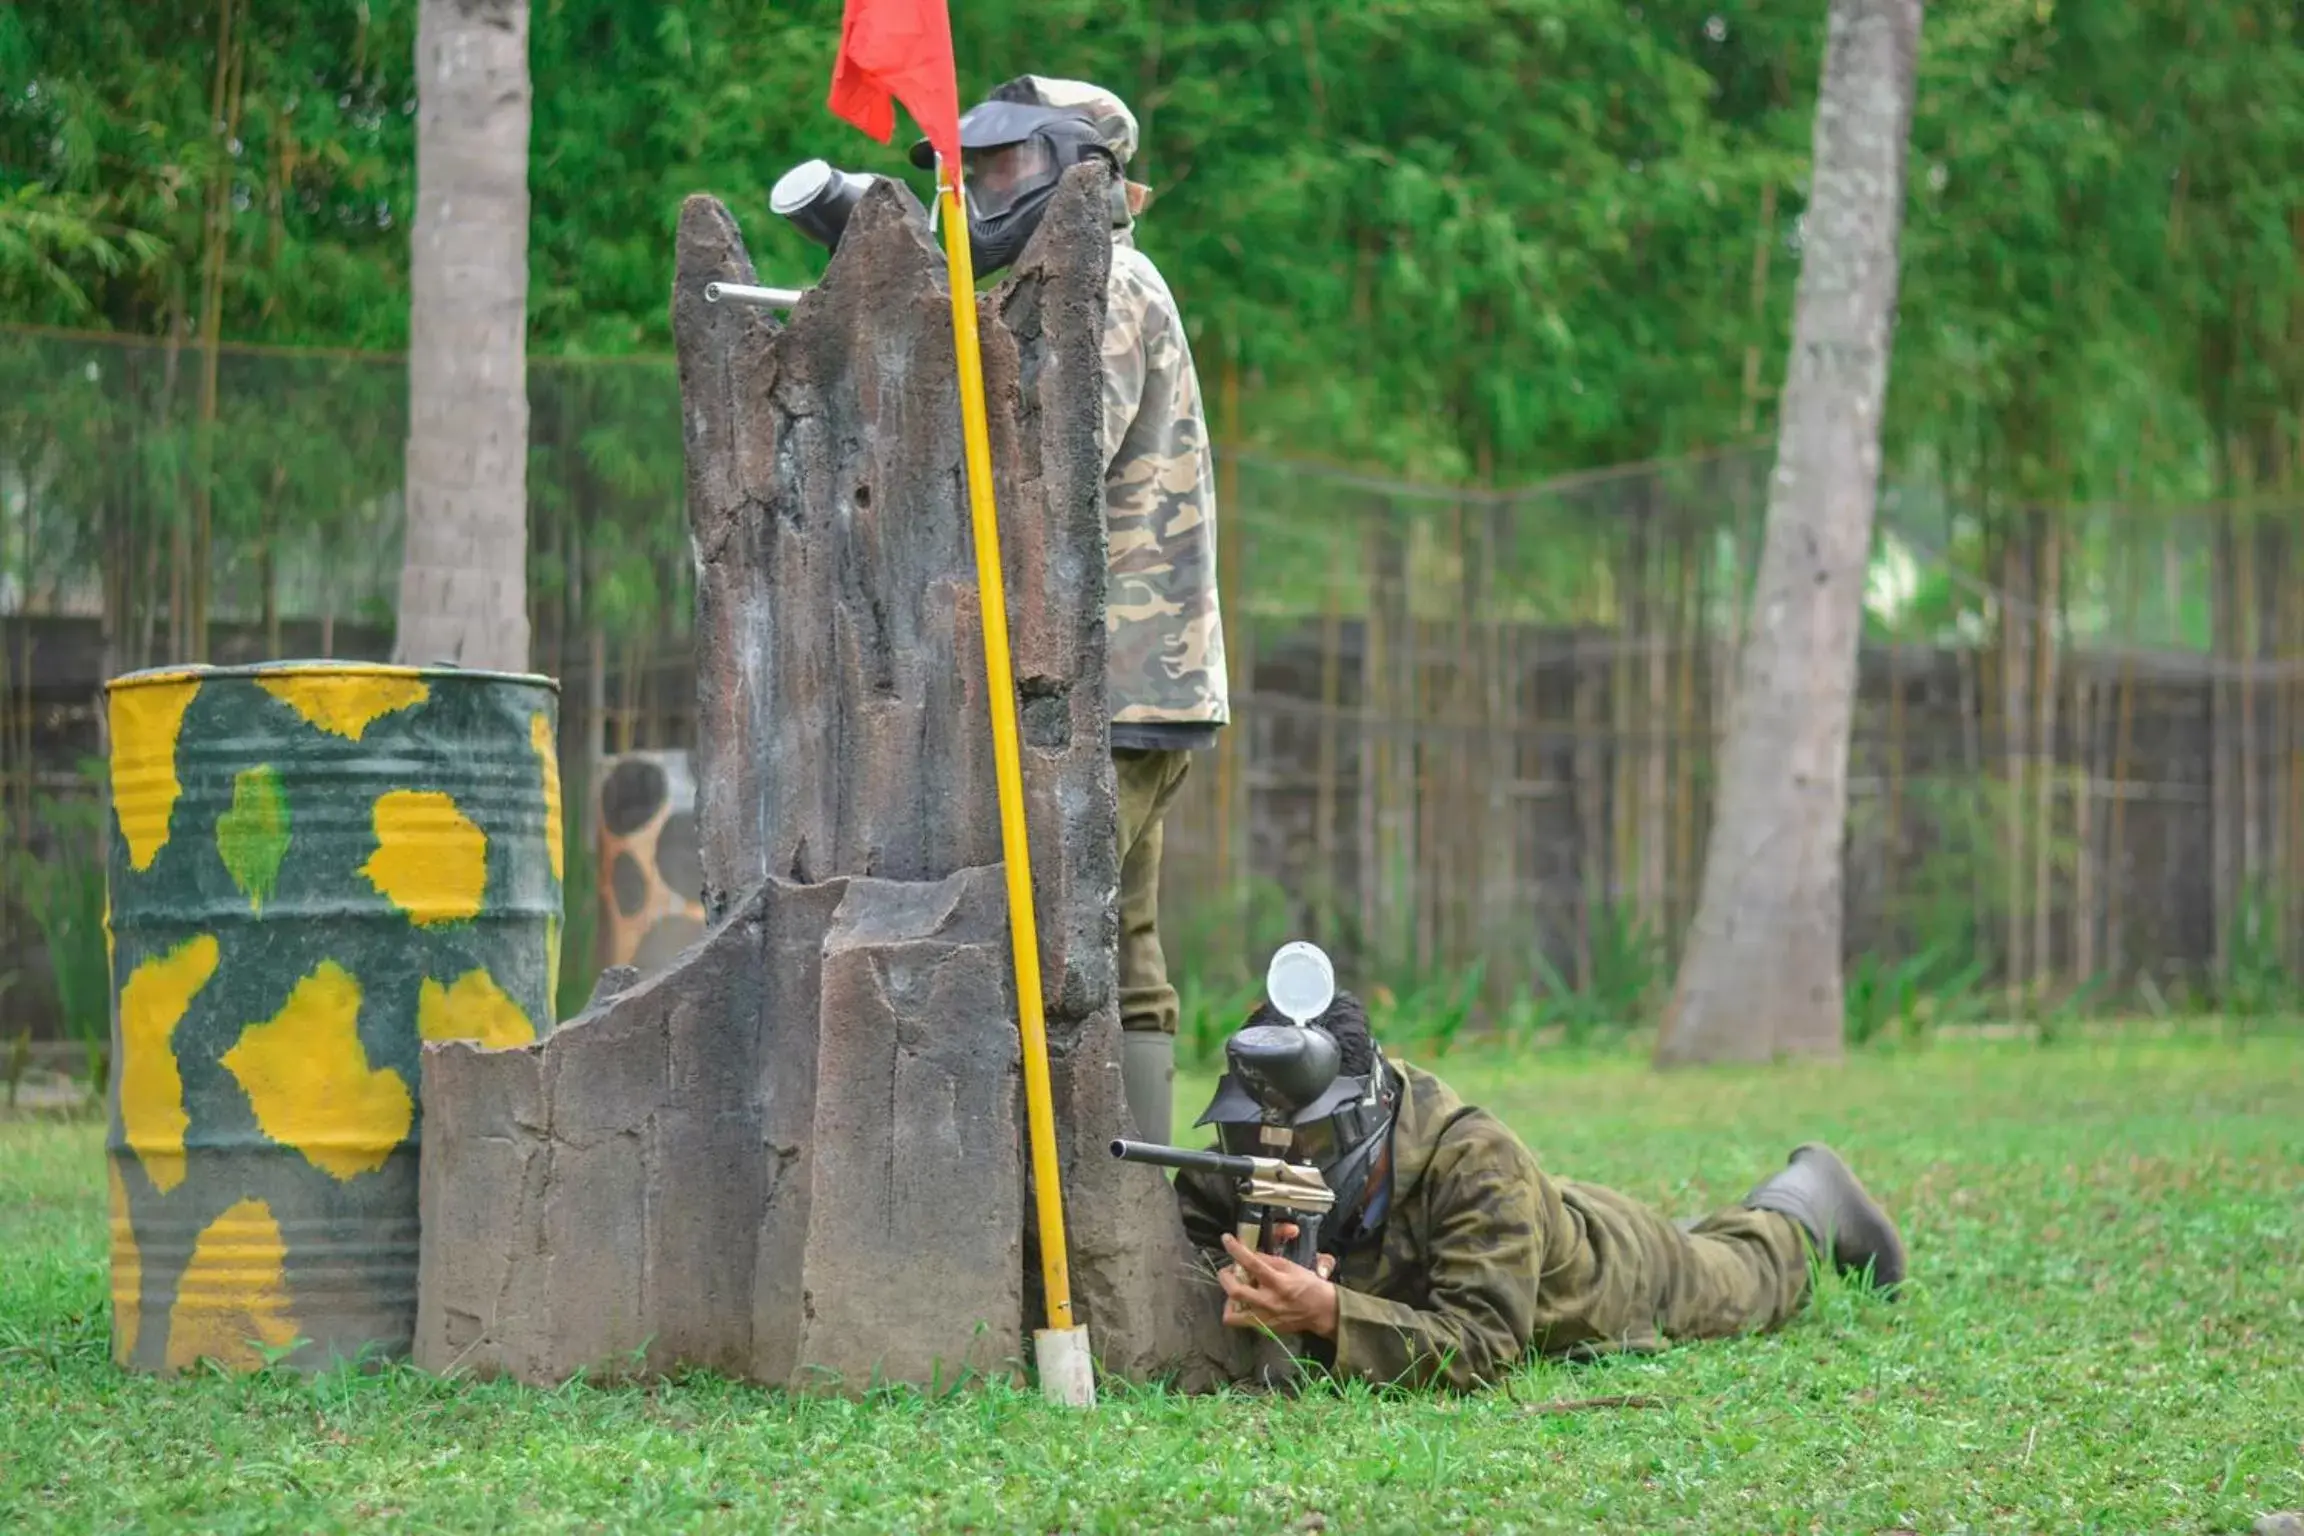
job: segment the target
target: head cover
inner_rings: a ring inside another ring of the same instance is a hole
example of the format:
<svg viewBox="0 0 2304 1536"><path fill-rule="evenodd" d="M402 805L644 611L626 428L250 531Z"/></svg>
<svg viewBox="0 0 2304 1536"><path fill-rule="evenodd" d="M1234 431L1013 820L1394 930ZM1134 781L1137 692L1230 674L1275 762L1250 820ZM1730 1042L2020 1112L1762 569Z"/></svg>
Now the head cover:
<svg viewBox="0 0 2304 1536"><path fill-rule="evenodd" d="M973 258L979 275L1012 265L1037 228L1065 171L1092 156L1106 160L1115 170L1111 195L1114 227L1124 227L1141 200L1119 174L1136 149L1137 129L1133 115L1117 96L1087 83L1027 75L1003 84L960 119L960 138ZM913 144L909 157L922 169L935 166L935 149L924 139Z"/></svg>
<svg viewBox="0 0 2304 1536"><path fill-rule="evenodd" d="M1117 94L1088 82L1025 74L996 88L988 99L1079 111L1095 125L1100 139L1112 153L1123 170L1138 148L1138 126L1134 115Z"/></svg>

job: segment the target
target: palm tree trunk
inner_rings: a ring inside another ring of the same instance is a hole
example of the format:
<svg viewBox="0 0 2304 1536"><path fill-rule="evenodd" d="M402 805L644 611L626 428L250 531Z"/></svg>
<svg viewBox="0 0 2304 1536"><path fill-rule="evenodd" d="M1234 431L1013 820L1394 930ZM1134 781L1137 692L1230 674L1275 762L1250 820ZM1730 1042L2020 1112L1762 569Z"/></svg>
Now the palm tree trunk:
<svg viewBox="0 0 2304 1536"><path fill-rule="evenodd" d="M1832 0L1790 360L1779 416L1777 470L1770 483L1767 528L1698 908L1657 1045L1658 1064L1802 1054L1836 1056L1843 1050L1842 857L1847 805L1847 765L1896 296L1903 191L1922 7L1919 0Z"/></svg>
<svg viewBox="0 0 2304 1536"><path fill-rule="evenodd" d="M395 659L522 672L529 666L529 623L526 598L525 476L528 430L525 354L530 108L527 0L420 0L418 32L417 198L411 267L410 396L405 538Z"/></svg>

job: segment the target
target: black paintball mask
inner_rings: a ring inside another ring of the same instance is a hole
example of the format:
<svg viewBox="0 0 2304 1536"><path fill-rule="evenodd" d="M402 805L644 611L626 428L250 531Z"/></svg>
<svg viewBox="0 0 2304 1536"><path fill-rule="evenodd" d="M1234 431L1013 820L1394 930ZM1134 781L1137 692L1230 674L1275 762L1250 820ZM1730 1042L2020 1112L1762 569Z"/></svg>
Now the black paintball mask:
<svg viewBox="0 0 2304 1536"><path fill-rule="evenodd" d="M1401 1081L1374 1051L1367 1076L1340 1074L1341 1051L1333 1035L1316 1025L1254 1024L1237 1031L1226 1044L1227 1067L1210 1104L1196 1124L1214 1126L1221 1149L1232 1155L1274 1157L1317 1168L1335 1196L1334 1218L1322 1224L1318 1245L1323 1252L1340 1253L1365 1237L1360 1218L1376 1162L1387 1143L1397 1107Z"/></svg>
<svg viewBox="0 0 2304 1536"><path fill-rule="evenodd" d="M963 181L972 258L979 277L1014 264L1038 227L1066 170L1096 157L1113 167L1113 194L1124 198L1117 155L1102 140L1092 119L1080 110L993 99L975 106L959 120ZM924 140L912 147L911 158L916 167L934 168L935 150Z"/></svg>

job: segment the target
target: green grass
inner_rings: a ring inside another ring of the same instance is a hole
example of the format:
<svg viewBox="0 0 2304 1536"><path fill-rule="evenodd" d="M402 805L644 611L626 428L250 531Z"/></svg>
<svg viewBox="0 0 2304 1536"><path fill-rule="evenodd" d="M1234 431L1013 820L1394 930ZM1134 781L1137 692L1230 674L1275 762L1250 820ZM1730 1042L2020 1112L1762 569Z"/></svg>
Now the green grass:
<svg viewBox="0 0 2304 1536"><path fill-rule="evenodd" d="M107 1364L100 1136L89 1125L0 1124L0 1530L447 1530L1510 1531L2244 1531L2261 1511L2304 1506L2304 1039L2125 1039L2052 1047L1977 1044L1860 1057L1845 1069L1651 1076L1630 1058L1439 1063L1460 1088L1510 1118L1554 1171L1617 1185L1682 1213L1736 1198L1798 1139L1821 1134L1841 1147L1906 1224L1917 1285L1893 1307L1827 1285L1808 1314L1778 1334L1585 1367L1532 1365L1495 1393L1449 1401L1346 1390L1297 1402L1115 1390L1092 1417L1054 1412L1019 1390L806 1401L705 1378L648 1388L536 1390L435 1380L401 1368L366 1377L130 1379ZM1623 1394L1657 1398L1656 1407L1540 1413L1538 1404Z"/></svg>

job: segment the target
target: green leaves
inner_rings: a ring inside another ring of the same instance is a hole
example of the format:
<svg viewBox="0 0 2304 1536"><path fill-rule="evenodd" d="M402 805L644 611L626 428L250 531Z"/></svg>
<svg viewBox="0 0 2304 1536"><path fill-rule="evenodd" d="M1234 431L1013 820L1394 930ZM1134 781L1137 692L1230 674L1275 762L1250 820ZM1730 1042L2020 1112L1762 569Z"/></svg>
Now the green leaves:
<svg viewBox="0 0 2304 1536"><path fill-rule="evenodd" d="M389 347L404 339L407 217L413 178L413 0L332 9L310 17L245 6L234 32L239 81L228 126L213 121L215 7L86 7L40 0L11 10L10 30L0 44L0 194L27 185L94 228L103 239L49 246L65 282L9 283L7 258L0 257L0 300L8 318L105 326L150 335L165 331L172 307L196 316L213 188L222 177L225 336Z"/></svg>
<svg viewBox="0 0 2304 1536"><path fill-rule="evenodd" d="M1130 97L1144 132L1133 174L1157 192L1138 234L1181 300L1205 375L1238 360L1245 432L1265 444L1426 478L1516 481L1733 438L1746 411L1746 355L1757 357L1760 406L1782 364L1822 35L1822 8L1737 6L1709 0L1401 0L1347 7L1288 0L1243 12L1194 0L998 0L954 9L964 96L1026 69L1102 80ZM2304 47L2291 9L2266 0L2057 8L2026 0L1946 0L1928 9L1912 152L1900 327L1888 419L1895 472L1926 475L1973 502L1984 482L2042 499L2214 494L2225 434L2288 418L2304 380L2296 211L2304 206ZM29 1L0 21L0 316L161 334L198 287L208 178L229 181L224 331L230 338L394 348L405 341L415 0L300 14L249 10L236 145L210 124L214 36L181 8ZM532 5L531 357L666 352L668 258L680 199L701 189L730 202L765 276L805 282L825 257L766 210L766 189L784 167L814 154L925 186L902 157L833 121L821 106L842 11L836 0L762 8L729 0L540 0ZM612 564L677 569L678 442L668 369L580 386L593 417L576 464L533 468L612 491L630 515ZM303 486L296 469L285 499L320 516L375 495L375 486ZM402 430L387 400L361 461L390 480ZM273 407L224 437L280 419L287 444L343 441Z"/></svg>
<svg viewBox="0 0 2304 1536"><path fill-rule="evenodd" d="M91 272L108 276L155 266L166 252L158 237L116 221L109 197L56 191L31 182L0 193L0 293L29 302L51 302L72 318L84 318L92 307L79 274Z"/></svg>
<svg viewBox="0 0 2304 1536"><path fill-rule="evenodd" d="M221 860L237 886L259 912L272 895L290 842L290 812L277 771L269 765L260 765L235 775L233 805L216 820L216 843Z"/></svg>

